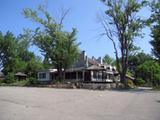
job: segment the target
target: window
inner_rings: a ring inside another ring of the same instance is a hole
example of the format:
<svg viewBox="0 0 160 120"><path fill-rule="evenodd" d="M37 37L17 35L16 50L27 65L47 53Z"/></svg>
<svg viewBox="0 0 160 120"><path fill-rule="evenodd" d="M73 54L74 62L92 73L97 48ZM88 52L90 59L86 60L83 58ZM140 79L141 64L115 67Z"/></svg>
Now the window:
<svg viewBox="0 0 160 120"><path fill-rule="evenodd" d="M43 79L46 78L46 73L39 73L39 78Z"/></svg>

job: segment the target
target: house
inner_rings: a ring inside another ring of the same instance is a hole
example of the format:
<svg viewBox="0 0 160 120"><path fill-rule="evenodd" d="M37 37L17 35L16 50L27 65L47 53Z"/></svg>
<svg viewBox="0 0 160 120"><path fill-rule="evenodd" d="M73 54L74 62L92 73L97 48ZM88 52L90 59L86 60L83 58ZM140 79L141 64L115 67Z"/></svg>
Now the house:
<svg viewBox="0 0 160 120"><path fill-rule="evenodd" d="M38 81L43 82L50 81L54 79L53 76L53 74L51 74L57 72L57 70L55 69L48 69L44 70L38 71Z"/></svg>
<svg viewBox="0 0 160 120"><path fill-rule="evenodd" d="M110 65L104 64L103 63L102 59L100 56L97 60L95 57L90 58L86 55L85 51L82 51L78 59L77 60L70 68L66 69L64 77L66 82L75 82L79 81L86 82L108 82L119 81L119 76L118 72L117 72L115 67ZM38 81L51 81L57 79L57 70L55 69L50 69L46 70L43 70L38 72Z"/></svg>

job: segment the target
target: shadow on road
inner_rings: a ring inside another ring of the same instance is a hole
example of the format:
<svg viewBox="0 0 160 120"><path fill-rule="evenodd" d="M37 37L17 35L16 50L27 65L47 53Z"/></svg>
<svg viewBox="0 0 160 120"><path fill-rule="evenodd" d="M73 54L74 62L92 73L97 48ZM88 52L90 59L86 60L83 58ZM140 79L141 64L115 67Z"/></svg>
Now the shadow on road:
<svg viewBox="0 0 160 120"><path fill-rule="evenodd" d="M155 101L159 103L160 103L160 100Z"/></svg>
<svg viewBox="0 0 160 120"><path fill-rule="evenodd" d="M116 89L112 91L124 92L135 93L141 94L142 93L151 93L160 92L160 91L156 91L154 90L150 87L137 87L139 88L127 89ZM159 102L160 102L160 101L159 100Z"/></svg>

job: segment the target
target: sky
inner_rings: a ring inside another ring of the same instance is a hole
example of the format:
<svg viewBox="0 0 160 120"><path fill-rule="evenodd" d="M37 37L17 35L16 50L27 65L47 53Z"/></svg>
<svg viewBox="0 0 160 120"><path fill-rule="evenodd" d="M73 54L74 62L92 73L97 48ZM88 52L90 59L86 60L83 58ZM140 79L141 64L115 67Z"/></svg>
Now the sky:
<svg viewBox="0 0 160 120"><path fill-rule="evenodd" d="M68 31L72 31L72 28L77 28L78 31L77 36L77 41L81 43L80 48L80 50L85 50L87 55L89 56L102 57L106 54L108 54L115 59L114 55L114 51L112 43L105 37L100 38L100 34L102 33L102 27L99 23L98 21L98 17L97 17L100 13L105 11L105 6L98 0L1 0L0 3L0 30L4 33L8 31L12 32L13 34L17 36L22 33L24 28L29 28L34 29L40 25L30 20L25 18L22 12L24 8L29 8L36 9L39 4L42 3L47 3L47 7L49 12L52 16L58 20L60 18L62 11L66 9L70 9L70 10L64 21L64 29ZM135 44L140 47L146 53L150 53L151 51L151 46L149 43L150 39L151 40L150 36L150 32L149 28L146 28L142 31L145 33L144 38L138 38L135 40ZM41 54L37 48L33 47L29 49L39 55ZM146 10L144 10L139 14L145 16L149 15L149 12Z"/></svg>

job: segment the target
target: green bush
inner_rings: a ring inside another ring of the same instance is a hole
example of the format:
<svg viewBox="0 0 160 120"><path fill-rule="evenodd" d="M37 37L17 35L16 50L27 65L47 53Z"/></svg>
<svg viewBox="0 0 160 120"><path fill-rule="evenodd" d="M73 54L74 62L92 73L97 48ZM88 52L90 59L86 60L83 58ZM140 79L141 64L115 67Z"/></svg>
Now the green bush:
<svg viewBox="0 0 160 120"><path fill-rule="evenodd" d="M28 78L27 81L28 81L26 85L30 86L34 86L38 84L38 82L36 78L30 77L32 78Z"/></svg>
<svg viewBox="0 0 160 120"><path fill-rule="evenodd" d="M136 83L137 85L141 85L145 84L145 80L144 80L141 78L137 78Z"/></svg>
<svg viewBox="0 0 160 120"><path fill-rule="evenodd" d="M12 73L8 73L4 81L5 83L9 84L14 82L14 74Z"/></svg>
<svg viewBox="0 0 160 120"><path fill-rule="evenodd" d="M0 78L0 84L3 83L3 79Z"/></svg>
<svg viewBox="0 0 160 120"><path fill-rule="evenodd" d="M15 81L16 82L9 84L12 86L27 86L25 85L29 82L26 80L17 81L19 80Z"/></svg>

